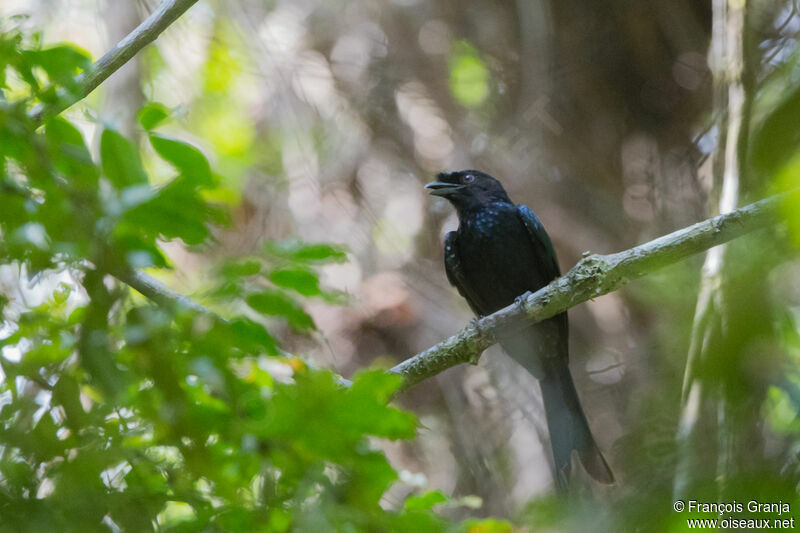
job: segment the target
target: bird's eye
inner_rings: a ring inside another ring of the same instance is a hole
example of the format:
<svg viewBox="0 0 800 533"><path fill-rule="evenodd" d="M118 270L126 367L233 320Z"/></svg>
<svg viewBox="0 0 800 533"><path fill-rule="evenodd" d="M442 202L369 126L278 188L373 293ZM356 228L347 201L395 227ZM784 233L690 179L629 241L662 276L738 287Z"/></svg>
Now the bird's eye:
<svg viewBox="0 0 800 533"><path fill-rule="evenodd" d="M462 181L464 184L468 184L474 182L475 178L475 176L470 174L466 174L462 179Z"/></svg>

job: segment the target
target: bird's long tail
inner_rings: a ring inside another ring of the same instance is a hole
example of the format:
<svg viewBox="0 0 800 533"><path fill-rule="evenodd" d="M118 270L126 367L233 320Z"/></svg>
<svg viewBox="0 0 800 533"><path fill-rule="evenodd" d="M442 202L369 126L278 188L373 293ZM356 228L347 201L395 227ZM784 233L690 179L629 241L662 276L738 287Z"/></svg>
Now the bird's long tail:
<svg viewBox="0 0 800 533"><path fill-rule="evenodd" d="M588 473L596 480L603 483L610 484L614 482L614 476L595 442L580 403L566 360L556 360L547 368L540 382L553 453L556 472L556 483L560 490L566 490L571 464L571 457L573 450L577 451L581 462Z"/></svg>

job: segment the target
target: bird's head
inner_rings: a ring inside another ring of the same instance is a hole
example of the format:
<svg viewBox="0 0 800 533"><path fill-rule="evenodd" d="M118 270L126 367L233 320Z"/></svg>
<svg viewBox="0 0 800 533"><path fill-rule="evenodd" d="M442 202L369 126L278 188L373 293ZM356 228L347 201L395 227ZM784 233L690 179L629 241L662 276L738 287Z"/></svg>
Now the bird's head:
<svg viewBox="0 0 800 533"><path fill-rule="evenodd" d="M449 173L439 173L436 181L424 185L431 195L444 197L454 205L458 211L462 212L494 203L512 203L498 180L487 174L476 170L463 170Z"/></svg>

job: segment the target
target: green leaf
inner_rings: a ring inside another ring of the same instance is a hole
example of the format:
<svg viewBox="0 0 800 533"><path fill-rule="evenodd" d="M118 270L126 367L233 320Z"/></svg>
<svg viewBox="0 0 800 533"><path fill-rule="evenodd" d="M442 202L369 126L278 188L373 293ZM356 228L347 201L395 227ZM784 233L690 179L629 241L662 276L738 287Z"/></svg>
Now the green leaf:
<svg viewBox="0 0 800 533"><path fill-rule="evenodd" d="M235 278L252 276L258 274L261 269L261 263L253 260L244 260L246 261L230 262L224 265L221 269L221 274L227 278Z"/></svg>
<svg viewBox="0 0 800 533"><path fill-rule="evenodd" d="M145 105L139 112L138 119L143 128L150 130L154 128L168 118L171 114L171 110L162 104L153 102Z"/></svg>
<svg viewBox="0 0 800 533"><path fill-rule="evenodd" d="M163 268L167 266L167 262L161 250L153 239L148 239L141 235L141 230L137 227L134 228L132 224L125 224L121 226L118 225L113 234L115 252L122 257L129 266L136 268L147 268L152 267Z"/></svg>
<svg viewBox="0 0 800 533"><path fill-rule="evenodd" d="M294 290L304 296L315 296L321 293L317 276L313 273L302 269L280 269L274 271L269 274L269 280L278 286Z"/></svg>
<svg viewBox="0 0 800 533"><path fill-rule="evenodd" d="M774 174L790 158L797 152L798 143L800 143L800 126L796 118L800 112L800 85L786 94L781 102L766 118L751 141L751 152L753 164L768 174Z"/></svg>
<svg viewBox="0 0 800 533"><path fill-rule="evenodd" d="M66 415L68 424L72 427L77 428L86 423L87 417L80 401L80 391L78 382L71 376L63 373L53 389L53 400L62 406Z"/></svg>
<svg viewBox="0 0 800 533"><path fill-rule="evenodd" d="M200 150L186 143L151 132L149 136L152 146L161 157L173 165L188 182L194 186L209 187L213 186L215 181L208 161Z"/></svg>
<svg viewBox="0 0 800 533"><path fill-rule="evenodd" d="M63 44L44 49L26 52L29 61L41 67L47 74L51 81L72 88L77 87L73 79L79 71L89 69L91 61L88 53L71 44Z"/></svg>
<svg viewBox="0 0 800 533"><path fill-rule="evenodd" d="M363 454L353 468L355 474L343 484L343 490L345 501L357 508L369 508L377 504L383 494L397 478L397 473L391 466L383 453L372 451Z"/></svg>
<svg viewBox="0 0 800 533"><path fill-rule="evenodd" d="M800 183L800 151L796 151L788 160L784 166L780 168L774 176L773 185L775 192L782 192L791 191L797 188ZM792 243L796 246L800 246L800 211L797 210L800 204L796 195L789 195L781 204L780 208L782 218L786 221Z"/></svg>
<svg viewBox="0 0 800 533"><path fill-rule="evenodd" d="M100 146L103 172L118 190L133 185L147 183L148 179L141 162L138 149L129 141L115 130L107 128L102 131Z"/></svg>
<svg viewBox="0 0 800 533"><path fill-rule="evenodd" d="M162 236L167 239L179 238L191 246L205 241L211 235L207 225L210 221L212 210L197 194L195 189L182 180L176 179L160 189L152 199L132 209L125 214L117 230L119 234L144 232L152 236Z"/></svg>
<svg viewBox="0 0 800 533"><path fill-rule="evenodd" d="M766 418L773 430L779 435L783 435L800 432L800 421L798 421L798 405L792 401L792 392L796 395L798 388L798 384L788 380L783 387L770 386L768 392L765 403Z"/></svg>
<svg viewBox="0 0 800 533"><path fill-rule="evenodd" d="M230 327L239 348L249 352L255 352L262 348L269 355L279 355L278 343L269 333L263 325L246 318L238 318L230 322Z"/></svg>
<svg viewBox="0 0 800 533"><path fill-rule="evenodd" d="M388 403L391 398L393 393L396 392L403 383L403 377L399 375L386 372L380 369L366 370L358 372L354 377L352 386L348 390L348 394L353 396L368 397L375 401L384 404Z"/></svg>
<svg viewBox="0 0 800 533"><path fill-rule="evenodd" d="M291 524L292 517L288 511L278 508L269 510L269 517L267 521L268 531L281 532L288 531Z"/></svg>
<svg viewBox="0 0 800 533"><path fill-rule="evenodd" d="M298 330L307 330L315 327L312 319L296 302L281 292L275 291L266 291L249 295L246 299L247 304L257 312L268 315L279 316L286 318L291 326Z"/></svg>
<svg viewBox="0 0 800 533"><path fill-rule="evenodd" d="M266 251L271 254L305 263L312 262L341 262L346 261L347 257L344 247L329 244L317 243L305 243L296 239L288 239L280 242L268 242L265 246Z"/></svg>
<svg viewBox="0 0 800 533"><path fill-rule="evenodd" d="M438 504L447 501L446 496L441 491L437 490L435 491L431 491L419 496L409 496L404 503L404 509L409 510L427 510L431 509Z"/></svg>
<svg viewBox="0 0 800 533"><path fill-rule="evenodd" d="M70 355L70 351L61 347L59 343L52 343L48 342L31 349L25 353L20 365L20 372L25 375L34 376L38 374L41 368L56 363L60 363Z"/></svg>
<svg viewBox="0 0 800 533"><path fill-rule="evenodd" d="M66 120L60 117L53 117L46 122L45 129L45 134L52 147L53 160L59 170L67 176L70 182L83 188L95 189L99 173L93 161L82 134L76 127Z"/></svg>
<svg viewBox="0 0 800 533"><path fill-rule="evenodd" d="M346 400L342 409L337 411L335 415L341 427L346 427L351 431L360 431L374 435L391 439L413 438L417 425L416 419L413 415L386 405L394 392L403 384L403 378L397 375L389 374L382 370L372 370L357 374L352 385L345 393Z"/></svg>
<svg viewBox="0 0 800 533"><path fill-rule="evenodd" d="M168 501L163 509L156 519L159 525L167 529L175 528L182 523L192 521L196 514L195 509L189 504L185 502L175 501Z"/></svg>
<svg viewBox="0 0 800 533"><path fill-rule="evenodd" d="M347 259L345 251L341 247L325 244L312 244L305 245L299 249L293 254L293 258L298 261L310 262L311 261L319 261L342 262Z"/></svg>
<svg viewBox="0 0 800 533"><path fill-rule="evenodd" d="M57 433L59 428L56 426L50 413L45 413L35 426L30 436L35 443L35 451L39 460L45 460L56 456L63 455L64 449L69 444L58 438Z"/></svg>

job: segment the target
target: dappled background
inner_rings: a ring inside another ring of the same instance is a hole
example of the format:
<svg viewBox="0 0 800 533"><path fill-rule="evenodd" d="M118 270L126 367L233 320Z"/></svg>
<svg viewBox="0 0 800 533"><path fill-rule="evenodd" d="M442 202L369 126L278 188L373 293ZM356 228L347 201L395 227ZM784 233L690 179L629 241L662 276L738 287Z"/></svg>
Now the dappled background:
<svg viewBox="0 0 800 533"><path fill-rule="evenodd" d="M210 292L212 272L228 258L261 254L266 243L291 238L344 245L347 261L322 267L322 285L334 295L304 302L318 329L302 336L278 319L269 327L286 349L348 377L365 366L388 367L460 330L472 318L467 306L445 279L442 257L443 235L457 225L453 210L443 200L429 197L421 187L439 171L476 168L500 178L514 201L532 207L548 229L565 272L587 251L605 253L622 250L707 217L714 197L710 158L720 134L713 126L712 79L707 62L712 13L710 3L691 1L421 1L244 0L233 2L199 2L133 61L69 114L91 141L104 121L133 136L140 135L134 115L145 101L158 101L176 112L164 130L191 141L208 155L223 184L210 197L230 209L230 223L215 229L216 242L199 248L170 243L165 246L175 269L162 281L223 314L231 310L224 297ZM620 489L599 489L587 481L578 485L614 498L670 493L683 376L702 262L699 256L570 310L572 368L593 432L620 481ZM536 383L495 347L476 366L454 368L404 394L397 402L416 413L421 421L417 440L380 443L403 479L385 495L385 506L396 504L417 487L439 488L458 497L479 496L482 502L453 513L517 517L531 499L552 489L547 433ZM28 14L22 25L42 29L43 42L72 41L99 57L155 8L156 1L4 0L0 15ZM751 2L751 90L764 116L796 88L798 65L794 37L800 25L793 1ZM748 429L756 453L779 465L792 445L784 402L784 416L762 417ZM752 273L779 299L780 316L800 302L798 266L782 257ZM766 390L772 372L753 373L759 385L753 413L784 397ZM752 200L770 191L772 175L753 174L741 197ZM145 162L155 180L168 178L167 165L146 151ZM11 271L4 281L9 290L25 292ZM772 310L772 298L749 302ZM759 350L784 353L782 349L763 342Z"/></svg>

